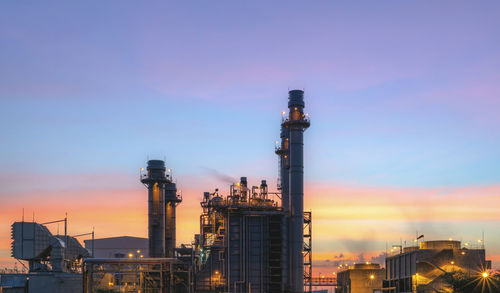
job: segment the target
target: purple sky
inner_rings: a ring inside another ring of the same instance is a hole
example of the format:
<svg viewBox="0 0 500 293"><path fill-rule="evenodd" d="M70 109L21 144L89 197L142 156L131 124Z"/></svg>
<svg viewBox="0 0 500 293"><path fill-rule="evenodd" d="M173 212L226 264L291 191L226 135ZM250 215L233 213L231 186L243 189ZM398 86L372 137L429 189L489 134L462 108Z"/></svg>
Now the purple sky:
<svg viewBox="0 0 500 293"><path fill-rule="evenodd" d="M333 193L323 195L335 199L337 186L356 186L373 190L403 188L410 194L417 188L456 191L471 188L487 188L500 185L500 22L498 1L258 1L246 2L216 1L170 2L94 1L76 2L60 1L30 2L0 2L0 166L0 201L29 192L55 192L61 189L79 190L115 188L107 178L116 178L120 188L137 188L136 173L148 158L166 158L178 178L210 178L210 168L234 177L245 176L275 180L278 162L273 153L274 141L279 135L280 112L286 107L287 89L306 89L306 111L311 112L312 126L306 133L306 184L329 184ZM492 239L492 253L500 256L500 237L496 236L500 219L475 219L458 228L451 215L450 221L436 220L436 238L454 226L457 234L472 238L483 228ZM414 227L425 230L426 226L412 223L429 219L401 219L399 233L415 234ZM334 239L317 239L322 252L337 252L343 249ZM226 187L221 183L207 184L198 188ZM500 194L494 190L492 201L500 204Z"/></svg>

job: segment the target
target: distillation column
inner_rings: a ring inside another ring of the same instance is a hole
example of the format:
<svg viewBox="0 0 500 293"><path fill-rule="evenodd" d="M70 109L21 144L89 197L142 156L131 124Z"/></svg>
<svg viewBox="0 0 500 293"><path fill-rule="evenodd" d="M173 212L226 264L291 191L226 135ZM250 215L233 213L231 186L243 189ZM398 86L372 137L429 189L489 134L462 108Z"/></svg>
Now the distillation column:
<svg viewBox="0 0 500 293"><path fill-rule="evenodd" d="M290 210L289 248L290 254L290 276L291 292L303 292L304 287L303 270L303 258L302 254L303 246L303 206L304 188L303 179L304 175L303 152L303 133L310 125L309 121L305 116L303 110L305 106L304 101L304 92L301 90L293 90L289 92L289 100L288 104L289 112L289 119L282 123L289 128L289 182Z"/></svg>

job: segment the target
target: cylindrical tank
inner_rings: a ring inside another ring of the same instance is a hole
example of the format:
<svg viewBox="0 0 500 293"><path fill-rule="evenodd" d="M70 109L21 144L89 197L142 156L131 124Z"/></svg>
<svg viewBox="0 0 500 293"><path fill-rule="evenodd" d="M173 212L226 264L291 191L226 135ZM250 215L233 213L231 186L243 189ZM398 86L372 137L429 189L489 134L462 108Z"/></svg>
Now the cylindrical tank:
<svg viewBox="0 0 500 293"><path fill-rule="evenodd" d="M289 247L290 251L290 276L291 292L302 292L304 287L303 276L303 257L302 253L303 247L303 198L304 194L303 177L304 170L303 157L303 131L309 127L309 122L305 117L303 110L305 106L304 101L304 92L301 90L293 90L289 92L289 100L288 104L289 112L289 119L285 123L289 129L289 184L290 210L291 214L290 219Z"/></svg>
<svg viewBox="0 0 500 293"><path fill-rule="evenodd" d="M432 249L436 250L451 249L460 249L461 243L460 241L452 240L436 240L432 241L423 241L419 243L419 248L422 249Z"/></svg>

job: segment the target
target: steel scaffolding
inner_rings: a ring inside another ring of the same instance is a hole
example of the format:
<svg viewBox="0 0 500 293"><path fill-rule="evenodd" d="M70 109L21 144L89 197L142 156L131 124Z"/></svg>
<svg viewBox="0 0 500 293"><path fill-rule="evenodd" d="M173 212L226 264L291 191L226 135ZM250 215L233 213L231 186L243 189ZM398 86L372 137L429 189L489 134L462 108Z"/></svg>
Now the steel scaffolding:
<svg viewBox="0 0 500 293"><path fill-rule="evenodd" d="M304 292L312 292L312 233L312 212L304 212L304 221L303 226L304 234L303 232L304 243L303 247L304 269Z"/></svg>

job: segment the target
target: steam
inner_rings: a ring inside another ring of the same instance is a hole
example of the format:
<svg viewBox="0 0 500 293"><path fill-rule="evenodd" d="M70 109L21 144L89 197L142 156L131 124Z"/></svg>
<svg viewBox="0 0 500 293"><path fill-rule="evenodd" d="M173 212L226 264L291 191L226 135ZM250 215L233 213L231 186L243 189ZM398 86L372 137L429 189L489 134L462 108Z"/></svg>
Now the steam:
<svg viewBox="0 0 500 293"><path fill-rule="evenodd" d="M232 184L239 181L236 180L236 179L228 175L222 173L214 169L205 167L202 167L209 176L213 177L213 178L228 184Z"/></svg>

